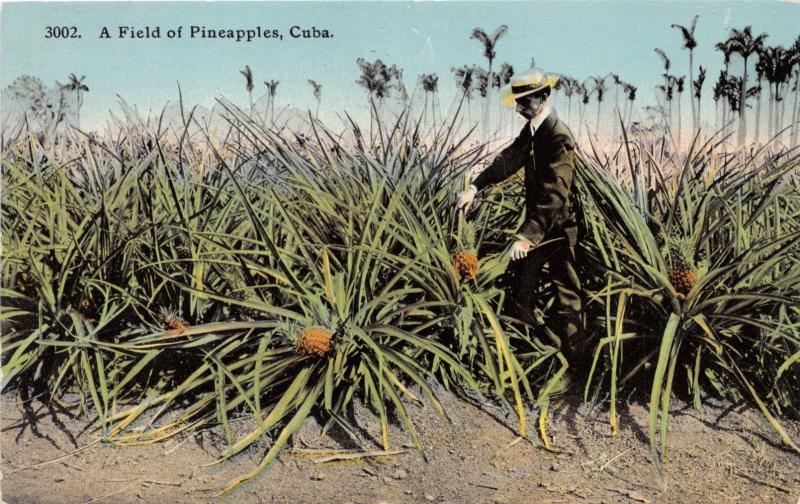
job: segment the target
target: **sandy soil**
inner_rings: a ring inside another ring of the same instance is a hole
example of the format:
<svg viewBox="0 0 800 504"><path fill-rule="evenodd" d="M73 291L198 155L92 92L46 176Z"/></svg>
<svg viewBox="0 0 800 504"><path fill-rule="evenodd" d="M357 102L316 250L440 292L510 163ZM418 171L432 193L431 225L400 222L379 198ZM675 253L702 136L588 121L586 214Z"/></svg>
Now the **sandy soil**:
<svg viewBox="0 0 800 504"><path fill-rule="evenodd" d="M426 448L427 464L410 446L408 438L398 426L391 434L392 448L405 451L389 457L318 463L328 449L362 451L377 449L378 420L360 407L352 415L363 429L355 440L334 429L322 436L317 421L309 421L280 459L259 477L224 497L216 497L217 488L257 466L267 446L264 442L224 464L206 468L226 446L221 428L212 428L162 444L123 448L98 441L85 420L34 401L23 403L9 394L2 396L2 496L6 503L181 503L210 502L265 503L457 503L623 502L796 503L800 501L800 456L784 448L758 411L740 407L707 407L702 414L677 402L671 418L668 460L663 480L649 458L646 405L632 402L621 410L620 437L611 437L606 410L573 400L564 402L551 418L550 431L554 452L545 451L538 440L522 440L514 433L515 420L493 405L475 406L441 391L440 396L451 421L444 420L430 407L410 406L410 412ZM787 431L800 440L800 422L786 421ZM234 423L239 434L246 432L250 418Z"/></svg>

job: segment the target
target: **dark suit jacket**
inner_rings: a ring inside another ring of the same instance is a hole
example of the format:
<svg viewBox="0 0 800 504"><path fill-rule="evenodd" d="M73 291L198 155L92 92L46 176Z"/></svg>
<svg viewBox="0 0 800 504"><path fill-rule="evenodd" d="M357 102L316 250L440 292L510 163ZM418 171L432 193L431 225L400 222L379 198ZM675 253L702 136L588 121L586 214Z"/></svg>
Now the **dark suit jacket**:
<svg viewBox="0 0 800 504"><path fill-rule="evenodd" d="M531 138L530 124L526 123L519 135L511 145L503 150L484 171L472 182L479 190L506 179L524 166L526 215L520 234L537 245L546 237L557 237L566 234L571 246L575 245L577 231L576 220L571 201L571 192L575 167L575 142L571 133L567 127L556 115L555 110L551 109L550 113Z"/></svg>

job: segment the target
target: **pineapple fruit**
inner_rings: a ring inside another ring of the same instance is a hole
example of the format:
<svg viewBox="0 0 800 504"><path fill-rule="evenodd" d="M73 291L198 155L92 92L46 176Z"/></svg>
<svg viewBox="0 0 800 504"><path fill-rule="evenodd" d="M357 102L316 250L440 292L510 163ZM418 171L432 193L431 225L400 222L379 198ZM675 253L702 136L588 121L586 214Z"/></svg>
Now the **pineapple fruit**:
<svg viewBox="0 0 800 504"><path fill-rule="evenodd" d="M329 330L318 327L310 327L301 331L298 337L296 348L297 354L316 355L319 357L323 357L329 353L332 347L332 341L333 335Z"/></svg>
<svg viewBox="0 0 800 504"><path fill-rule="evenodd" d="M190 327L188 323L174 312L162 310L162 320L166 327L165 330L171 334L175 335L179 335L186 331Z"/></svg>
<svg viewBox="0 0 800 504"><path fill-rule="evenodd" d="M691 239L687 238L676 238L668 237L665 241L665 254L667 266L667 273L668 279L677 293L683 296L687 295L698 281L698 269L694 263L694 248Z"/></svg>
<svg viewBox="0 0 800 504"><path fill-rule="evenodd" d="M461 281L467 281L475 278L479 271L479 266L475 244L475 231L473 222L465 222L463 225L463 240L459 239L460 245L459 249L453 254L453 266L456 273Z"/></svg>

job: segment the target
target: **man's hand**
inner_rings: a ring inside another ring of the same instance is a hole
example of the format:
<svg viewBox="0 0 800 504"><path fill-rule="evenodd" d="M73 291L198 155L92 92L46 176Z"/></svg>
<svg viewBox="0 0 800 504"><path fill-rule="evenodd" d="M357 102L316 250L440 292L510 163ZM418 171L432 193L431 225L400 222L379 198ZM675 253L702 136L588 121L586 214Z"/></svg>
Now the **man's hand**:
<svg viewBox="0 0 800 504"><path fill-rule="evenodd" d="M469 212L473 204L475 196L477 193L477 189L474 185L470 185L468 189L459 193L456 208L457 212L459 212L461 216L465 218Z"/></svg>
<svg viewBox="0 0 800 504"><path fill-rule="evenodd" d="M511 261L515 261L526 257L529 252L533 247L533 244L528 240L521 239L514 242L511 247L510 252Z"/></svg>

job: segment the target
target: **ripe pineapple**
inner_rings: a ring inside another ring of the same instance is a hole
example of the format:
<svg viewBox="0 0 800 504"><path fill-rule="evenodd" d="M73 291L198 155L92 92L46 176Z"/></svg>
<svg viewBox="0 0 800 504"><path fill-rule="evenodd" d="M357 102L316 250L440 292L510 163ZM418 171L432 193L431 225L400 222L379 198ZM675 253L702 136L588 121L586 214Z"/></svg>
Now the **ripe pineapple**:
<svg viewBox="0 0 800 504"><path fill-rule="evenodd" d="M475 235L474 224L470 222L465 222L463 236L464 234L463 246L456 251L453 257L453 266L461 281L467 281L475 278L479 271L479 265L475 245Z"/></svg>
<svg viewBox="0 0 800 504"><path fill-rule="evenodd" d="M697 281L697 272L684 257L680 256L674 260L668 270L668 275L670 282L678 293L686 295L690 291Z"/></svg>
<svg viewBox="0 0 800 504"><path fill-rule="evenodd" d="M166 327L166 331L167 331L174 335L178 335L189 329L189 324L174 312L162 310L162 319Z"/></svg>
<svg viewBox="0 0 800 504"><path fill-rule="evenodd" d="M698 273L697 269L693 263L693 247L691 241L686 238L673 238L666 240L667 254L667 275L670 282L676 291L680 294L687 295L697 282L698 277Z"/></svg>
<svg viewBox="0 0 800 504"><path fill-rule="evenodd" d="M296 349L297 354L316 355L322 358L330 352L332 345L332 340L333 334L326 329L318 327L309 327L300 332L297 342Z"/></svg>

